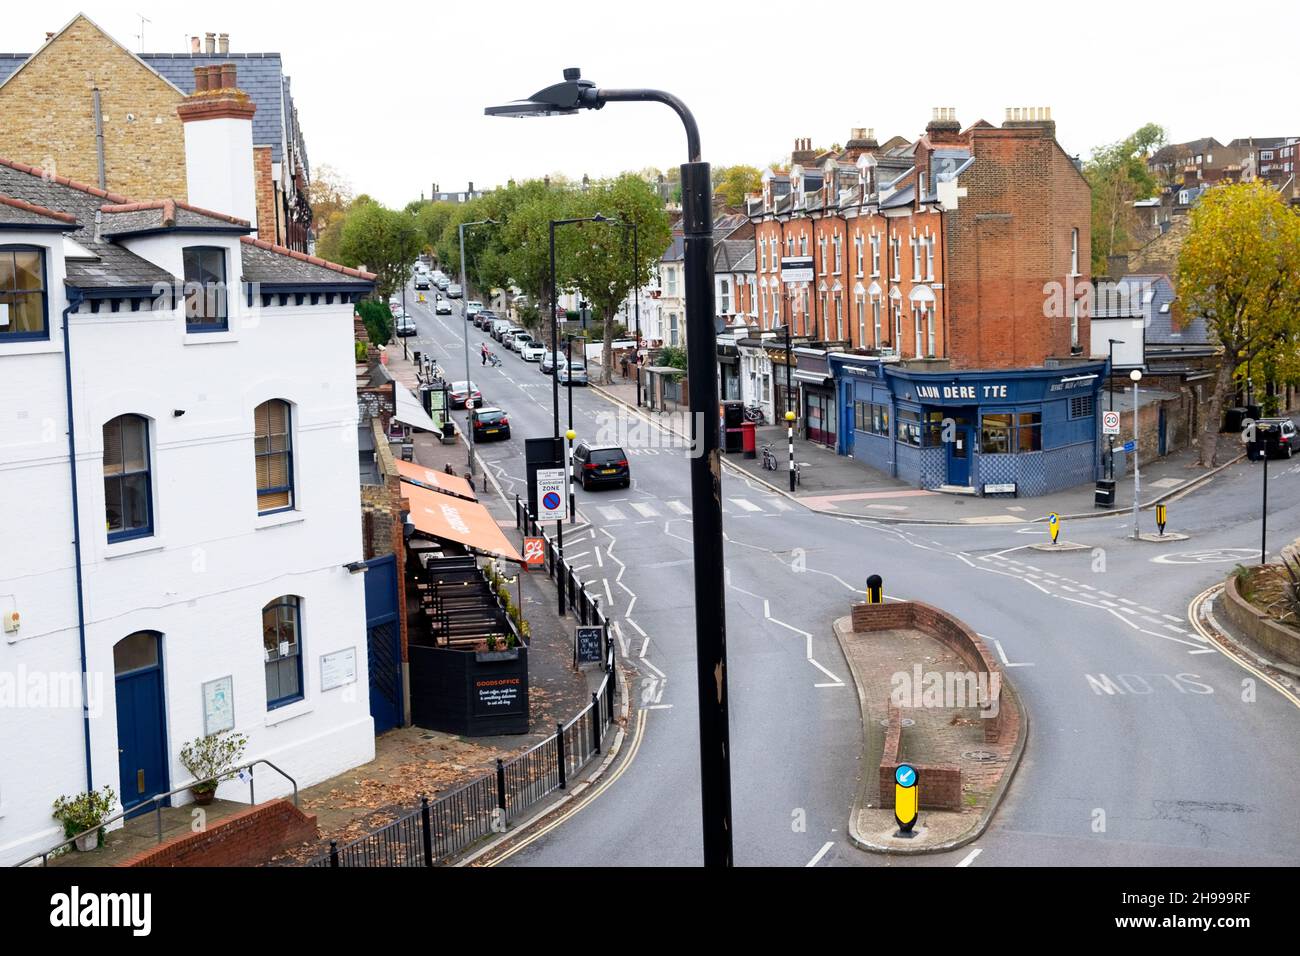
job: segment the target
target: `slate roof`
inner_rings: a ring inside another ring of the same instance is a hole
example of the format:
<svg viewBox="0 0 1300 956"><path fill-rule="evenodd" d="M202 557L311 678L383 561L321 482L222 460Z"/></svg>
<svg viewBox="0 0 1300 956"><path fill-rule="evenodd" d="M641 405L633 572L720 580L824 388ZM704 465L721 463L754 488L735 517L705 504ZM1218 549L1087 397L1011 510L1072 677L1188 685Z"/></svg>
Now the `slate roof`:
<svg viewBox="0 0 1300 956"><path fill-rule="evenodd" d="M680 261L684 259L684 236L678 234L673 236L669 246L661 257L661 261Z"/></svg>
<svg viewBox="0 0 1300 956"><path fill-rule="evenodd" d="M100 232L104 238L115 238L167 230L189 230L246 233L251 232L251 224L247 221L173 200L163 200L149 203L108 204L101 207L104 217Z"/></svg>
<svg viewBox="0 0 1300 956"><path fill-rule="evenodd" d="M913 203L915 196L915 188L911 185L899 190L885 200L880 204L880 208L885 209L903 207Z"/></svg>
<svg viewBox="0 0 1300 956"><path fill-rule="evenodd" d="M76 225L76 217L70 214L54 210L0 193L0 225L44 229L67 230Z"/></svg>
<svg viewBox="0 0 1300 956"><path fill-rule="evenodd" d="M131 216L130 223L160 223L169 210L181 221L234 226L243 221L171 200L134 204L129 198L63 177L46 178L38 168L0 158L0 195L53 212L75 216L75 227L68 236L92 254L94 259L67 259L67 285L90 292L109 293L134 289L151 290L157 283L172 285L179 278L113 241L107 231L118 216ZM376 276L241 235L242 279L267 285L332 285L369 289ZM7 201L0 208L23 212ZM102 221L97 233L96 213Z"/></svg>
<svg viewBox="0 0 1300 956"><path fill-rule="evenodd" d="M744 240L729 240L725 239L714 243L714 264L715 272L733 272L742 271L738 266L747 256L751 257L750 270L753 269L754 242Z"/></svg>

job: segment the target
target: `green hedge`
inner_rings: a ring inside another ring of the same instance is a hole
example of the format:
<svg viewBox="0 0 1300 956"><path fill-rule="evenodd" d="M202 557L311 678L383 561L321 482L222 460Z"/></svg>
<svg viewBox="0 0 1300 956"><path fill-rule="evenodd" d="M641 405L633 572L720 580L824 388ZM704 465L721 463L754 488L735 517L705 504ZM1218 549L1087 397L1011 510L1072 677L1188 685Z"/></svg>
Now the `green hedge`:
<svg viewBox="0 0 1300 956"><path fill-rule="evenodd" d="M392 340L393 320L390 308L386 302L375 300L363 300L357 304L357 312L361 316L372 344L379 345L386 345Z"/></svg>

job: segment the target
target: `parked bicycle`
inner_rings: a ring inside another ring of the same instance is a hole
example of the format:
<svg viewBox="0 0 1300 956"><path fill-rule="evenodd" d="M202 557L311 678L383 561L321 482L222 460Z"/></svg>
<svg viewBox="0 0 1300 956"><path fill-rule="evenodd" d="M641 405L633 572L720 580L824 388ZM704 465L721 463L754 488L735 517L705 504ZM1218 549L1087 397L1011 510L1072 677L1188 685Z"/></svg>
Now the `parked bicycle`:
<svg viewBox="0 0 1300 956"><path fill-rule="evenodd" d="M771 442L764 444L761 449L762 456L761 463L763 470L778 471L779 465Z"/></svg>
<svg viewBox="0 0 1300 956"><path fill-rule="evenodd" d="M744 421L766 426L767 422L763 407L760 405L753 405L745 408L744 413Z"/></svg>

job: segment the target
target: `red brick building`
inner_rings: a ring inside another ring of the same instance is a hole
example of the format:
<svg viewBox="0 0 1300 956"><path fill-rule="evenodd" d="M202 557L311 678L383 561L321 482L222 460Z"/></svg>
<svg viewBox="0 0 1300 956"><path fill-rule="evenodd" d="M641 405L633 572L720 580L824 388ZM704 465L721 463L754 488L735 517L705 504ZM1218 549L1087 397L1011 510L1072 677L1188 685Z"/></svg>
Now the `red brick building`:
<svg viewBox="0 0 1300 956"><path fill-rule="evenodd" d="M1082 355L1090 338L1084 302L1090 276L1090 190L1075 163L1058 145L1048 109L1010 109L1001 128L981 121L962 131L951 109L940 108L915 143L896 138L880 145L870 129L856 129L844 150L818 154L798 139L788 171L764 173L762 196L751 201L748 213L754 219L759 330L790 324L793 332L825 347L894 355L919 367L1009 369L1041 366L1049 359ZM812 274L791 272L789 259L812 257Z"/></svg>

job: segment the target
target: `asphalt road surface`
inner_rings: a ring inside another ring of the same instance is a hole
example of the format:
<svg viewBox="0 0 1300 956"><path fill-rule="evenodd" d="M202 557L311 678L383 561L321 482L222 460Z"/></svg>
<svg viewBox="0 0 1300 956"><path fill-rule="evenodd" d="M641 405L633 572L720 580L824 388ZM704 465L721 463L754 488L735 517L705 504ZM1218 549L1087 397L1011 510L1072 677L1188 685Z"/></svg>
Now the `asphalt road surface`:
<svg viewBox="0 0 1300 956"><path fill-rule="evenodd" d="M1261 468L1244 462L1169 506L1170 528L1193 536L1186 542L1159 545L1131 541L1131 514L1068 524L1061 537L1088 545L1088 550L1048 554L1029 549L1047 540L1045 525L906 526L817 515L729 472L723 478L731 712L734 855L736 865L1294 865L1299 858L1300 709L1199 638L1187 620L1187 602L1238 564L1258 561ZM1028 750L1008 797L981 839L953 853L900 859L869 855L854 848L845 833L860 769L860 714L849 670L831 631L831 620L847 613L870 573L881 573L889 597L922 599L951 611L988 639L1002 657L1032 719ZM632 464L632 488L577 493L578 510L591 526L565 537L565 551L617 622L625 660L636 666L634 707L646 713L634 757L617 781L570 820L510 858L510 865L691 865L701 863L689 479L686 452L665 435L644 430L624 443ZM452 380L464 378L464 336L469 335L472 377L488 402L507 409L513 438L478 448L506 492L524 495L523 439L552 433L551 379L465 322L458 299L452 316L437 316L408 289L408 306L420 330L409 346L431 350ZM1270 464L1270 545L1276 549L1300 534L1300 464ZM574 428L582 438L614 431L618 407L590 389L574 389ZM476 351L485 340L503 360L502 368L482 367ZM567 393L561 389L561 431L568 426Z"/></svg>

